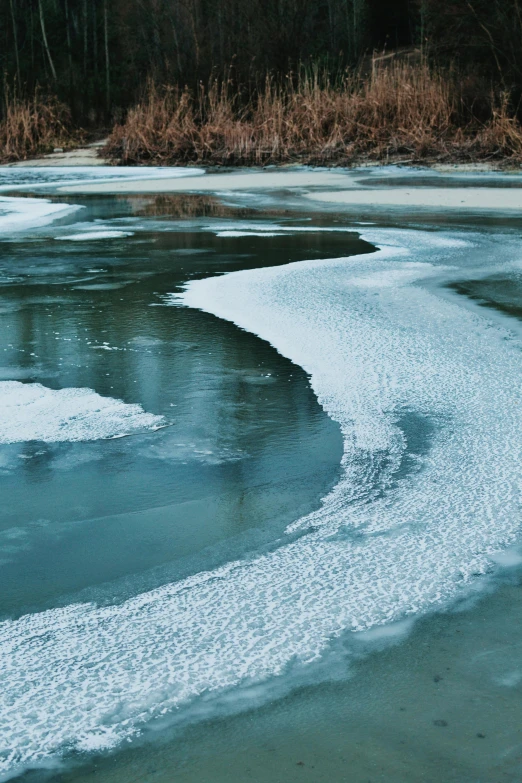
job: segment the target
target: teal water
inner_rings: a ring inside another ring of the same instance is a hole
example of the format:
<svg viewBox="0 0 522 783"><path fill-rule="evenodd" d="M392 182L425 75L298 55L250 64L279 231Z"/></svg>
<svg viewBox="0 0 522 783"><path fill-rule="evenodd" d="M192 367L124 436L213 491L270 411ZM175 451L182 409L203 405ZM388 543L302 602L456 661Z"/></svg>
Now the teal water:
<svg viewBox="0 0 522 783"><path fill-rule="evenodd" d="M77 600L113 601L229 560L272 542L292 520L316 504L336 478L343 445L337 428L318 406L302 369L283 359L267 344L207 314L164 306L162 298L190 278L267 264L360 251L366 246L353 235L227 239L194 225L173 231L148 231L146 221L156 212L151 198L141 234L102 247L94 242L67 243L44 237L4 244L1 263L0 332L2 336L1 379L40 383L49 388L86 387L130 403L138 402L148 411L166 417L165 429L128 438L82 443L25 443L0 446L3 508L0 519L3 560L0 576L1 612L10 617ZM107 199L88 206L84 220L104 212L113 215L131 212L134 204Z"/></svg>
<svg viewBox="0 0 522 783"><path fill-rule="evenodd" d="M352 226L341 214L274 213L228 208L202 197L74 198L85 206L83 213L2 244L0 305L1 379L39 383L50 389L86 387L165 417L166 427L111 440L51 443L31 441L0 446L1 526L0 610L7 619L84 600L111 606L152 589L236 560L272 551L290 523L316 509L338 479L343 446L338 426L321 410L305 372L259 338L205 312L166 305L165 297L189 280L241 269L254 269L310 259L344 257L374 250L353 231L331 232L322 229ZM340 644L309 680L274 693L254 689L213 713L202 704L180 725L159 724L141 738L111 752L67 755L59 770L36 766L19 777L25 781L214 781L323 780L356 781L516 781L522 779L520 632L520 560L515 553L506 570L483 582L451 610L362 639L348 662ZM472 279L465 269L454 271L449 294L471 306L496 310L506 329L522 307L517 275L506 270ZM394 479L400 483L429 452L438 422L406 411L399 423L406 440L406 456ZM83 230L98 219L103 229L136 231L130 236L101 241L64 241L59 237ZM319 230L278 236L254 236L255 224L265 229L275 221ZM218 236L249 222L246 236ZM512 238L515 222L495 220ZM483 227L468 221L460 230Z"/></svg>

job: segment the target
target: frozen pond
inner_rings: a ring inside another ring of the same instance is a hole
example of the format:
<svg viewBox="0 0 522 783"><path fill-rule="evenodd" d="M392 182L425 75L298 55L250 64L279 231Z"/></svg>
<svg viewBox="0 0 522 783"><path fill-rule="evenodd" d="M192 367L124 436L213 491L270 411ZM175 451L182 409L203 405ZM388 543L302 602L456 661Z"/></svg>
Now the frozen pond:
<svg viewBox="0 0 522 783"><path fill-rule="evenodd" d="M303 170L207 175L197 170L98 169L94 171L7 169L0 171L0 331L1 605L0 775L21 780L235 780L466 781L520 779L520 645L522 390L520 317L522 313L521 176L372 169L356 172Z"/></svg>

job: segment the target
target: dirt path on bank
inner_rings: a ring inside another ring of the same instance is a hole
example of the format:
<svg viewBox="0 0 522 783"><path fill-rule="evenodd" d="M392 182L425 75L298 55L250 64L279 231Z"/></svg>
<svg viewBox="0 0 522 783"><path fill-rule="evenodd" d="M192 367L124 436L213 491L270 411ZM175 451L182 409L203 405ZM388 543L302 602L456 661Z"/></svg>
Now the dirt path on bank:
<svg viewBox="0 0 522 783"><path fill-rule="evenodd" d="M55 152L38 158L5 164L8 167L34 167L57 166L93 166L110 165L110 161L100 156L98 151L106 145L107 139L103 139L98 141L69 150L62 150L58 148Z"/></svg>

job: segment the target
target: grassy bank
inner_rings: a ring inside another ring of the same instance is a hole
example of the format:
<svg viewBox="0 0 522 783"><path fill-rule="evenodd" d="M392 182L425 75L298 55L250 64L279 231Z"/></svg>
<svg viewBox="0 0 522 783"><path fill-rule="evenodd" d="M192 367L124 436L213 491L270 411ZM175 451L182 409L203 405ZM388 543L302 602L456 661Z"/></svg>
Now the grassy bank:
<svg viewBox="0 0 522 783"><path fill-rule="evenodd" d="M315 73L302 74L300 78L281 83L268 78L254 96L246 100L226 83L215 82L195 95L186 89L149 87L143 101L127 113L126 121L114 128L105 151L116 162L127 164L153 164L260 165L295 162L324 165L349 164L362 159L381 161L395 160L428 161L522 160L522 127L511 112L507 97L482 85L477 95L466 93L466 86L454 76L431 69L424 63L413 64L397 63L385 68L376 68L364 79L357 75L348 76L334 83ZM480 117L474 109L480 105Z"/></svg>

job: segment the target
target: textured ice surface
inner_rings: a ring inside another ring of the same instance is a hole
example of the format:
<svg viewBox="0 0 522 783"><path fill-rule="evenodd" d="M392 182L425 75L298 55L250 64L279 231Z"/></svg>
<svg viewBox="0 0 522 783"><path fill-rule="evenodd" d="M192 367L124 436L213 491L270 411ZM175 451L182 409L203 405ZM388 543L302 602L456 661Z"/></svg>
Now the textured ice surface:
<svg viewBox="0 0 522 783"><path fill-rule="evenodd" d="M450 601L474 575L487 570L491 556L517 538L520 521L520 471L522 420L520 345L476 312L438 294L430 280L476 248L432 233L369 230L363 237L382 247L376 254L235 273L190 283L182 297L185 304L207 310L263 337L310 374L312 386L325 409L341 426L345 445L342 478L317 511L291 525L295 535L265 555L232 563L133 598L118 606L75 605L26 616L0 626L0 668L3 678L0 700L1 769L41 762L64 749L94 750L109 747L136 733L148 721L202 697L206 699L242 685L262 682L320 660L332 639L348 631L364 631L404 619Z"/></svg>
<svg viewBox="0 0 522 783"><path fill-rule="evenodd" d="M62 236L56 238L61 240L78 241L87 241L120 238L131 236L135 232L106 229L108 230L101 230L97 231L95 230Z"/></svg>
<svg viewBox="0 0 522 783"><path fill-rule="evenodd" d="M46 225L57 219L82 208L77 205L73 205L54 203L46 199L0 197L0 235L12 233Z"/></svg>
<svg viewBox="0 0 522 783"><path fill-rule="evenodd" d="M23 383L16 381L2 381L0 385L0 445L34 440L50 442L71 441L86 441L114 437L160 426L165 422L162 417L144 412L140 405L124 403L120 400L101 396L89 389L83 388L49 389L37 383Z"/></svg>

